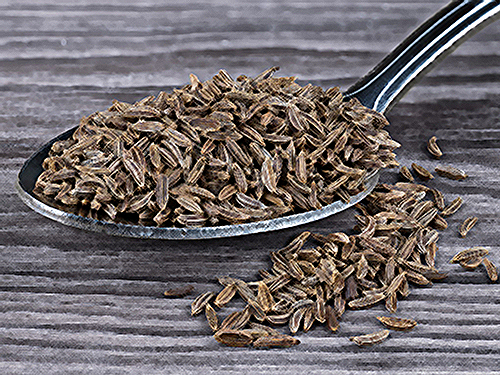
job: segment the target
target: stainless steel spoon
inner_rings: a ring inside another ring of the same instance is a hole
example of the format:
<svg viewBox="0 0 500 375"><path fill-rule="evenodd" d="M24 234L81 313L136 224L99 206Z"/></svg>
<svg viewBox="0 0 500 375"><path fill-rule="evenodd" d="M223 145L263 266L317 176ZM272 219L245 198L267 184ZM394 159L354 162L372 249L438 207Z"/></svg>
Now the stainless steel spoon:
<svg viewBox="0 0 500 375"><path fill-rule="evenodd" d="M425 22L399 45L370 72L345 92L346 98L355 97L368 107L383 113L388 111L420 78L466 39L487 25L500 17L500 0L465 1L453 1ZM152 239L196 239L228 237L275 230L296 226L321 219L344 210L360 201L372 192L379 179L379 170L367 176L365 191L351 198L350 203L335 202L318 210L262 221L242 224L199 228L149 227L138 225L119 224L91 219L62 211L46 204L37 199L32 192L38 177L43 171L42 164L54 142L70 138L76 127L63 133L46 144L26 161L19 174L16 186L19 195L25 204L42 215L67 225L87 230L121 236Z"/></svg>

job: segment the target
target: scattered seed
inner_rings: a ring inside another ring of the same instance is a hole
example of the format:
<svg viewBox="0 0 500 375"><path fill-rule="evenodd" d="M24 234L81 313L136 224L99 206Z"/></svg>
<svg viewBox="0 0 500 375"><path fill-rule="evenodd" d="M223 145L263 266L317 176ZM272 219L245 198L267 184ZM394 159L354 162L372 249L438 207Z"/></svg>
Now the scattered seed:
<svg viewBox="0 0 500 375"><path fill-rule="evenodd" d="M434 177L428 170L421 166L415 163L412 163L411 166L412 168L419 178L426 180L431 179L435 178Z"/></svg>
<svg viewBox="0 0 500 375"><path fill-rule="evenodd" d="M468 262L476 259L485 257L489 252L489 250L485 248L481 247L472 247L472 248L461 251L454 256L451 260L450 263Z"/></svg>
<svg viewBox="0 0 500 375"><path fill-rule="evenodd" d="M457 180L462 180L468 177L468 175L463 171L457 168L447 165L443 166L439 166L435 168L435 172L440 176L450 179Z"/></svg>
<svg viewBox="0 0 500 375"><path fill-rule="evenodd" d="M228 346L237 347L242 347L250 345L254 340L251 334L247 332L240 330L219 330L213 337L220 343Z"/></svg>
<svg viewBox="0 0 500 375"><path fill-rule="evenodd" d="M402 166L400 169L400 173L402 177L406 179L406 180L410 182L414 182L414 178L407 166Z"/></svg>
<svg viewBox="0 0 500 375"><path fill-rule="evenodd" d="M187 286L183 286L169 289L164 292L164 296L168 298L181 298L191 294L194 289L195 288L191 285L185 285Z"/></svg>
<svg viewBox="0 0 500 375"><path fill-rule="evenodd" d="M460 197L458 197L454 200L447 206L445 208L441 213L442 216L449 216L457 212L462 205L463 203L463 199Z"/></svg>
<svg viewBox="0 0 500 375"><path fill-rule="evenodd" d="M217 315L215 311L210 304L206 304L205 309L205 314L210 327L214 332L217 331L219 323Z"/></svg>
<svg viewBox="0 0 500 375"><path fill-rule="evenodd" d="M258 348L288 348L299 344L300 342L299 340L291 336L285 335L275 335L271 336L265 336L258 339L253 342L253 347Z"/></svg>
<svg viewBox="0 0 500 375"><path fill-rule="evenodd" d="M427 149L432 156L437 159L439 159L443 154L437 144L437 138L435 135L428 140L427 147Z"/></svg>
<svg viewBox="0 0 500 375"><path fill-rule="evenodd" d="M472 216L465 219L465 220L461 225L459 229L459 232L462 237L465 237L469 231L473 228L476 223L477 223L478 219L477 217Z"/></svg>
<svg viewBox="0 0 500 375"><path fill-rule="evenodd" d="M359 336L350 337L349 340L352 341L361 347L363 346L367 346L377 344L381 342L387 338L389 336L390 332L389 330L384 330L373 333Z"/></svg>
<svg viewBox="0 0 500 375"><path fill-rule="evenodd" d="M485 258L482 260L487 272L488 276L489 277L491 281L496 282L498 279L498 273L497 268L489 259Z"/></svg>
<svg viewBox="0 0 500 375"><path fill-rule="evenodd" d="M407 319L392 317L382 316L378 316L377 318L382 324L391 329L398 330L409 330L413 328L417 325L416 321L411 319Z"/></svg>
<svg viewBox="0 0 500 375"><path fill-rule="evenodd" d="M339 320L346 308L355 309L369 308L384 300L387 310L392 313L397 311L399 298L409 296L409 282L422 286L431 285L433 281L444 279L448 275L435 268L435 263L439 234L436 229L446 229L446 220L439 215L437 206L444 206L444 198L441 192L429 189L420 184L398 183L394 185L380 183L363 203L358 203L357 207L361 214L357 216L356 234L350 236L341 232L326 234L303 232L292 240L288 245L271 253L272 268L268 271L259 271L262 280L248 283L232 277L222 277L218 279L225 288L215 297L214 305L221 307L228 303L237 291L247 305L243 310L230 314L219 326L219 331L238 331L224 340L234 345L250 345L248 335L256 342L255 347L288 347L288 339L268 339L278 335L274 329L270 332L254 326L256 321L274 325L288 325L291 334L310 330L315 321L324 324L334 333L339 328ZM498 280L496 268L486 257L488 250L479 246L459 252L451 261L467 268L475 268L483 263L491 280ZM417 324L414 320L389 317L377 317L381 322L391 329L411 329ZM387 338L387 330L352 338L360 346L379 342ZM443 209L445 215L453 213L463 203L460 197ZM269 173L276 173L282 166L275 167L271 161ZM240 196L240 204L246 204L246 198ZM265 155L267 159L273 161L274 156ZM426 196L429 190L433 196ZM249 184L247 193L252 190Z"/></svg>
<svg viewBox="0 0 500 375"><path fill-rule="evenodd" d="M203 311L208 302L216 295L212 292L208 292L203 294L202 294L195 299L191 305L191 315L196 315Z"/></svg>

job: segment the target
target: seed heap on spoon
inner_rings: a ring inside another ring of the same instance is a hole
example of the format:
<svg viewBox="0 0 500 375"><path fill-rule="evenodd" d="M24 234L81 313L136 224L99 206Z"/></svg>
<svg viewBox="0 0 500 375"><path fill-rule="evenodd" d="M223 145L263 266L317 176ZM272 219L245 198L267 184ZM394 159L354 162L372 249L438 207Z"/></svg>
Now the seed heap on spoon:
<svg viewBox="0 0 500 375"><path fill-rule="evenodd" d="M393 150L399 146L383 128L388 123L384 116L361 105L355 98L346 102L337 87L325 90L318 86L297 84L294 77L273 77L276 66L252 78L241 76L234 80L223 70L204 83L191 74L191 83L170 93L162 92L132 104L115 101L109 109L84 117L70 139L56 142L43 164L45 170L38 178L34 192L40 199L64 210L95 219L144 225L197 227L265 220L290 214L319 209L338 200L348 202L350 197L363 191L365 178L371 170L398 166Z"/></svg>

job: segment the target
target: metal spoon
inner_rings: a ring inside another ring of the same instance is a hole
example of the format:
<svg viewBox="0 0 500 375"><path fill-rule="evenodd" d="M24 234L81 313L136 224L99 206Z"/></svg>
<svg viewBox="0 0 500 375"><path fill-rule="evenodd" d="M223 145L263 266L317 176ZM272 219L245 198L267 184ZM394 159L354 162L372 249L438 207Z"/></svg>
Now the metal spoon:
<svg viewBox="0 0 500 375"><path fill-rule="evenodd" d="M453 1L426 21L399 45L370 72L345 92L347 98L356 97L366 106L383 113L388 111L416 82L422 76L448 55L466 39L487 25L500 17L500 0L467 1ZM120 236L153 239L197 239L227 237L276 230L296 226L321 219L346 209L357 203L371 193L379 180L379 171L370 174L365 181L366 190L350 199L350 203L335 202L318 210L262 221L235 225L195 228L165 228L120 224L96 220L65 212L41 202L32 193L36 180L43 170L42 163L47 156L52 144L57 141L70 138L76 127L63 133L46 144L26 161L19 174L16 186L19 195L25 204L37 212L47 217L73 227Z"/></svg>

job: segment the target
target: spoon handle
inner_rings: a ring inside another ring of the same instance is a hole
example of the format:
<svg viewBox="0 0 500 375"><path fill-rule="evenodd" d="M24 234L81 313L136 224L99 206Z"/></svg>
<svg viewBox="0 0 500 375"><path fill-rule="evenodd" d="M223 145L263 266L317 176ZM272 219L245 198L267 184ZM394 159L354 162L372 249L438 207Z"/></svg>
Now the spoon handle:
<svg viewBox="0 0 500 375"><path fill-rule="evenodd" d="M383 113L388 111L422 76L448 55L466 39L487 25L500 17L500 0L462 0L453 1L425 22L401 43L370 72L346 91L345 97L355 97L366 106Z"/></svg>

